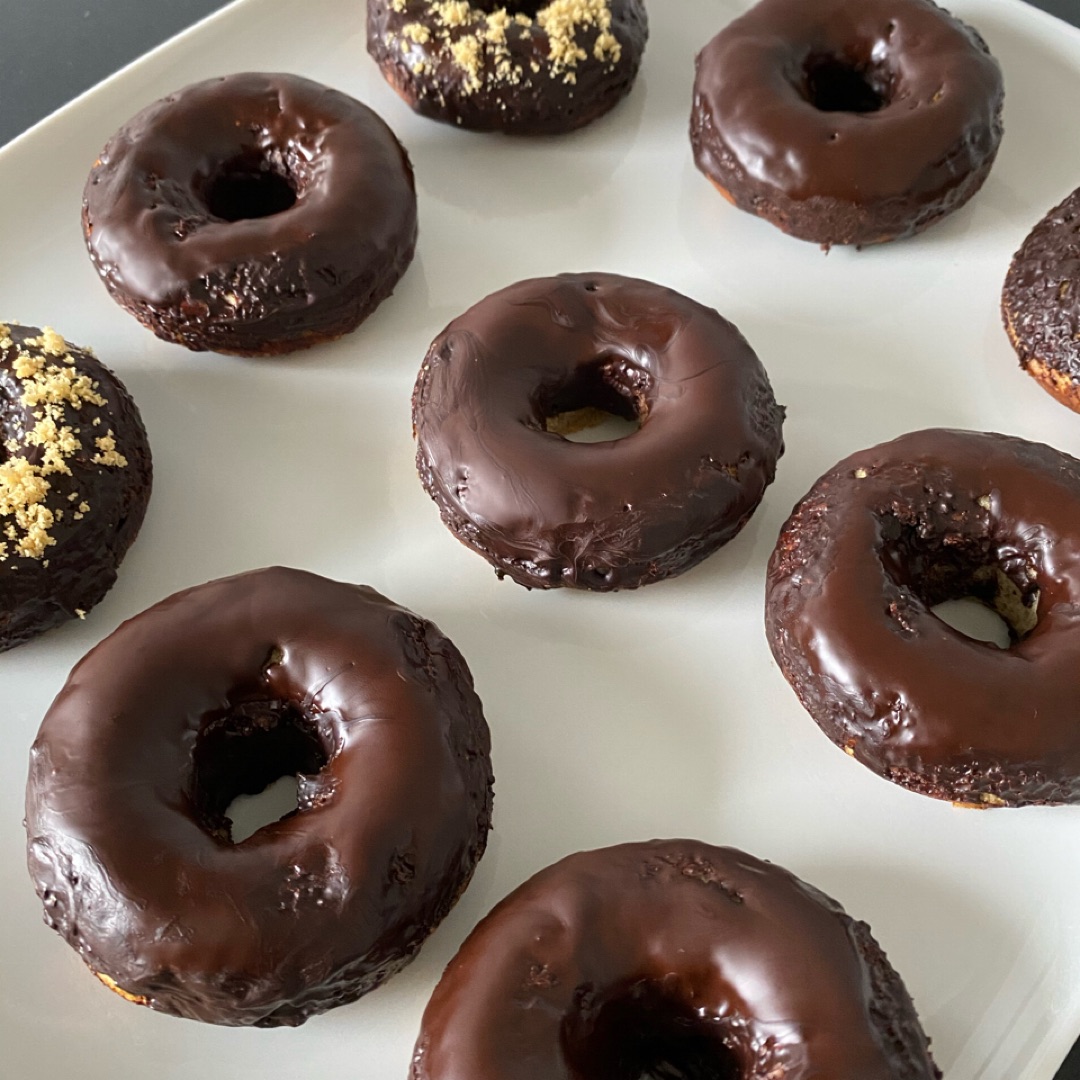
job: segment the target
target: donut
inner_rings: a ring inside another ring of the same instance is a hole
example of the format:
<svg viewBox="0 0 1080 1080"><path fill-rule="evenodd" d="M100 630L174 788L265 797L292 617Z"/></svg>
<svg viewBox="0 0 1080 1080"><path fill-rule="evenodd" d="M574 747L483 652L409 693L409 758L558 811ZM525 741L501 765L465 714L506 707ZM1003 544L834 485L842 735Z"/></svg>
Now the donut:
<svg viewBox="0 0 1080 1080"><path fill-rule="evenodd" d="M783 451L783 408L776 404L765 370L740 332L713 310L660 285L610 274L571 274L523 281L493 294L453 321L429 348L412 397L419 477L452 533L510 579L531 588L573 587L601 591L633 588L679 574L703 560L742 529L760 501ZM640 425L628 438L588 444L571 441L565 435L591 423L597 413L617 415Z"/></svg>
<svg viewBox="0 0 1080 1080"><path fill-rule="evenodd" d="M1080 726L1076 723L1080 678L1080 461L1047 446L999 434L928 429L849 456L817 481L784 526L767 570L766 631L772 654L805 708L832 741L880 776L916 792L965 805L991 807L1080 802ZM935 605L969 596L997 611L1009 629L1009 649L967 637L934 615Z"/></svg>
<svg viewBox="0 0 1080 1080"><path fill-rule="evenodd" d="M580 128L606 113L630 92L640 66L648 34L647 14L641 0L367 0L367 49L390 85L412 109L426 117L478 131L501 131L514 134L557 134Z"/></svg>
<svg viewBox="0 0 1080 1080"><path fill-rule="evenodd" d="M679 840L630 844L572 855L535 875L503 901L476 927L445 971L425 1011L409 1080L559 1080L581 1076L633 1080L639 1077L930 1080L940 1077L908 992L865 923L852 920L837 903L783 869L733 849Z"/></svg>
<svg viewBox="0 0 1080 1080"><path fill-rule="evenodd" d="M977 32L929 0L763 0L717 35L698 55L691 122L691 141L697 166L736 207L761 217L795 237L823 245L870 245L916 234L963 205L981 188L995 159L1002 136L1003 81L1000 67Z"/></svg>
<svg viewBox="0 0 1080 1080"><path fill-rule="evenodd" d="M111 138L92 168L84 193L83 226L90 258L113 298L160 338L196 350L250 356L276 356L333 339L354 330L392 291L413 258L417 233L417 212L413 176L407 154L388 127L370 109L342 93L295 75L244 73L195 83L143 109Z"/></svg>
<svg viewBox="0 0 1080 1080"><path fill-rule="evenodd" d="M116 581L119 564L138 535L150 496L152 480L151 453L139 412L120 380L88 351L69 344L54 330L0 323L0 434L4 452L0 460L0 651L13 648L66 621L82 617L102 599Z"/></svg>
<svg viewBox="0 0 1080 1080"><path fill-rule="evenodd" d="M1002 310L1006 330L1024 369L1036 379L1042 387L1071 409L1080 411L1080 241L1077 234L1080 223L1080 192L1079 188L1045 216L1027 237L1011 263L1003 289Z"/></svg>
<svg viewBox="0 0 1080 1080"><path fill-rule="evenodd" d="M179 593L125 623L78 664L46 716L32 752L26 803L29 866L49 924L70 944L103 983L129 1000L169 1014L224 1025L293 1026L324 1010L353 1001L404 967L463 892L485 847L492 803L488 729L466 665L458 650L430 623L364 587L333 582L299 570L272 568L231 577ZM298 810L234 845L227 811L233 799L290 774L297 777Z"/></svg>

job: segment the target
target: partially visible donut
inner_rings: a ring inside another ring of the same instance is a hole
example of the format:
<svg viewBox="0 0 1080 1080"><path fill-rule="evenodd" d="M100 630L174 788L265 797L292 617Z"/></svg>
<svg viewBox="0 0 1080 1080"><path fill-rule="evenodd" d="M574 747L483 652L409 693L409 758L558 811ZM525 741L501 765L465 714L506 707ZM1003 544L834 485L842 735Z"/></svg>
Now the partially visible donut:
<svg viewBox="0 0 1080 1080"><path fill-rule="evenodd" d="M368 50L389 83L414 110L425 116L473 130L495 130L515 134L556 134L582 127L610 110L630 91L640 66L649 30L643 0L390 0L368 0Z"/></svg>
<svg viewBox="0 0 1080 1080"><path fill-rule="evenodd" d="M129 1000L174 1015L227 1025L287 1026L366 994L407 964L464 890L485 847L492 803L488 729L465 660L435 626L367 588L334 582L296 570L274 568L220 580L175 595L124 624L78 664L46 716L32 751L26 806L29 866L50 926L65 938L103 983ZM235 795L256 793L286 774L298 777L298 810L234 845L227 811Z"/></svg>
<svg viewBox="0 0 1080 1080"><path fill-rule="evenodd" d="M412 170L405 150L375 112L349 96L295 75L248 73L208 80L187 87L143 109L111 138L91 170L84 193L83 224L90 257L113 298L159 337L192 349L251 356L270 356L305 348L353 331L392 291L413 258L417 233L417 210Z"/></svg>
<svg viewBox="0 0 1080 1080"><path fill-rule="evenodd" d="M734 537L758 507L783 451L783 408L777 405L765 369L739 330L715 311L659 284L610 274L570 274L519 282L488 297L451 323L429 348L413 394L413 416L419 476L452 533L512 580L531 588L573 587L601 591L636 588L687 571ZM621 440L580 444L565 437L603 412L637 422L640 428Z"/></svg>
<svg viewBox="0 0 1080 1080"><path fill-rule="evenodd" d="M1013 259L1003 288L1002 309L1006 330L1024 368L1041 386L1069 408L1080 412L1080 223L1080 192L1079 188L1052 210L1034 227Z"/></svg>
<svg viewBox="0 0 1080 1080"><path fill-rule="evenodd" d="M425 1011L409 1080L573 1080L580 1077L632 1080L647 1076L803 1080L936 1080L939 1076L910 996L865 923L852 920L835 901L778 867L729 848L679 840L625 845L573 855L537 874L500 903L474 930L447 968Z"/></svg>
<svg viewBox="0 0 1080 1080"><path fill-rule="evenodd" d="M1006 435L928 429L849 456L825 474L795 508L781 533L767 571L766 632L774 657L806 709L833 742L885 779L926 795L985 808L1080 801L1080 461L1047 446ZM933 614L933 606L969 596L996 610L1009 628L1012 645L1007 650L966 636Z"/></svg>
<svg viewBox="0 0 1080 1080"><path fill-rule="evenodd" d="M868 245L916 234L966 203L984 183L1001 144L1004 91L1001 69L978 33L929 0L763 0L721 32L698 55L690 136L698 168L738 207L765 219L791 235L823 245Z"/></svg>
<svg viewBox="0 0 1080 1080"><path fill-rule="evenodd" d="M118 567L139 532L151 493L152 469L150 449L139 412L121 382L88 351L71 345L53 329L0 324L0 489L0 650L12 648L67 620L82 617L101 600L116 581Z"/></svg>

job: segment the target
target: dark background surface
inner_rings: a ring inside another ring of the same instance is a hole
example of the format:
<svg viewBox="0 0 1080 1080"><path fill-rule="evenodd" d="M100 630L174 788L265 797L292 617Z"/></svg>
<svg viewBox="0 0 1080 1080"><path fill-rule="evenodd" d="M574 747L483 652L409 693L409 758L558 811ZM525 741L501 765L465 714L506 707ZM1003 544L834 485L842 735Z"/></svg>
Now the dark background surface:
<svg viewBox="0 0 1080 1080"><path fill-rule="evenodd" d="M211 12L226 6L226 0L0 0L0 146L7 142L39 120L135 58ZM1034 5L1080 26L1080 0L1037 0ZM1076 1045L1055 1080L1080 1080L1080 1043Z"/></svg>
<svg viewBox="0 0 1080 1080"><path fill-rule="evenodd" d="M131 60L213 11L226 6L226 0L0 0L0 146ZM1035 0L1035 5L1080 26L1080 0Z"/></svg>

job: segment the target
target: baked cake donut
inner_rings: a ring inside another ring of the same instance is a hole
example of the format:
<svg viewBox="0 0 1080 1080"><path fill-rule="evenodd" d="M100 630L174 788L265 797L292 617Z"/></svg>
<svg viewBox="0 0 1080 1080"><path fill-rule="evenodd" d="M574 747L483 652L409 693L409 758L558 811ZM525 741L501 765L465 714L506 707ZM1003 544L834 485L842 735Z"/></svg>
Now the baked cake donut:
<svg viewBox="0 0 1080 1080"><path fill-rule="evenodd" d="M84 615L101 600L116 581L118 567L140 530L151 492L152 474L151 453L139 412L121 382L88 351L71 345L52 329L0 324L0 434L4 449L0 465L0 650L12 648L63 622Z"/></svg>
<svg viewBox="0 0 1080 1080"><path fill-rule="evenodd" d="M113 298L159 337L192 349L251 356L270 356L305 348L351 332L391 293L413 257L417 234L417 209L412 170L406 152L377 114L349 96L295 75L248 73L207 80L187 87L145 108L111 138L92 168L84 193L83 224L90 257Z"/></svg>
<svg viewBox="0 0 1080 1080"><path fill-rule="evenodd" d="M1003 289L1002 309L1006 330L1023 366L1048 392L1073 410L1080 411L1080 235L1080 192L1079 188L1045 216L1028 236L1012 261Z"/></svg>
<svg viewBox="0 0 1080 1080"><path fill-rule="evenodd" d="M649 30L643 0L436 0L368 0L368 50L389 83L413 109L424 116L474 130L495 130L515 134L556 134L582 127L610 110L630 91L641 63Z"/></svg>
<svg viewBox="0 0 1080 1080"><path fill-rule="evenodd" d="M965 204L984 183L1001 144L1004 91L1001 69L978 33L929 0L763 0L717 35L698 55L690 136L697 166L735 206L764 218L791 235L823 245L869 245L915 234Z"/></svg>
<svg viewBox="0 0 1080 1080"><path fill-rule="evenodd" d="M794 510L780 535L768 569L765 627L773 655L810 715L836 744L880 776L917 792L963 804L991 807L1080 802L1080 624L1080 461L1047 446L1012 436L928 429L849 456L823 476ZM933 606L969 596L996 610L1009 628L1010 648L969 638L934 615Z"/></svg>
<svg viewBox="0 0 1080 1080"><path fill-rule="evenodd" d="M603 591L632 588L667 578L693 567L738 533L760 502L783 450L783 408L777 405L764 368L740 332L715 311L660 285L610 274L570 274L521 282L489 296L450 324L429 348L412 397L420 479L455 537L487 559L500 574L530 588L572 587ZM584 444L564 437L593 420L598 411L638 422L638 429L622 440Z"/></svg>
<svg viewBox="0 0 1080 1080"><path fill-rule="evenodd" d="M488 729L464 659L436 627L367 588L334 582L296 570L273 568L220 580L173 596L126 623L79 662L48 713L32 750L26 805L29 866L49 924L68 941L102 982L128 1000L178 1016L227 1025L297 1025L318 1012L355 1000L404 967L463 892L485 847L493 803ZM233 799L287 775L297 776L298 810L234 845L227 811Z"/></svg>
<svg viewBox="0 0 1080 1080"><path fill-rule="evenodd" d="M580 1077L631 1080L648 1077L868 1080L936 1080L940 1077L909 994L865 923L855 921L834 901L781 868L729 848L679 840L632 844L573 855L537 874L500 903L474 930L447 968L425 1011L409 1080L563 1080Z"/></svg>

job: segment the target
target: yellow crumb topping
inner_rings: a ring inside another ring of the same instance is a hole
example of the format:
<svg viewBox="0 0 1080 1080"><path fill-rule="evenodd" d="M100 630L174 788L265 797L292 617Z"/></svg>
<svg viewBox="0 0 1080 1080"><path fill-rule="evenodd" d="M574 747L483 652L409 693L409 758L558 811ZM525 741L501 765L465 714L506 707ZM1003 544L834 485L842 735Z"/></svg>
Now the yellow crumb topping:
<svg viewBox="0 0 1080 1080"><path fill-rule="evenodd" d="M532 84L532 77L544 70L538 58L546 40L548 75L570 84L576 83L575 68L591 59L613 67L621 59L622 47L612 30L611 0L552 0L539 10L534 19L524 14L510 15L504 7L488 13L464 0L423 0L418 4L403 0L390 0L391 11L423 20L408 22L400 29L398 43L412 72L420 74L444 60L461 74L461 89L468 96L481 90ZM536 32L540 35L527 56L515 55L512 47L515 40L528 41Z"/></svg>
<svg viewBox="0 0 1080 1080"><path fill-rule="evenodd" d="M44 352L50 355L60 357L66 356L68 347L64 338L52 329L48 327L44 328L40 338L38 339Z"/></svg>
<svg viewBox="0 0 1080 1080"><path fill-rule="evenodd" d="M6 561L12 554L41 560L47 549L57 543L50 530L63 517L63 509L47 506L47 499L54 488L50 476L71 475L70 463L82 449L77 425L79 412L85 405L104 407L108 404L98 391L98 384L89 376L78 371L66 340L54 330L46 327L38 337L15 344L8 325L0 324L0 360L18 383L19 401L34 423L2 441L6 458L0 466L0 518L4 540L0 542L0 561ZM117 450L113 431L96 441L99 452L91 460L96 464L111 467L125 467L128 461ZM84 499L73 516L77 520L91 510ZM71 503L80 497L76 491L66 497Z"/></svg>
<svg viewBox="0 0 1080 1080"><path fill-rule="evenodd" d="M437 0L430 5L435 14L447 28L468 26L474 13L467 0Z"/></svg>
<svg viewBox="0 0 1080 1080"><path fill-rule="evenodd" d="M429 28L421 23L411 23L402 28L402 36L409 41L419 44L426 44L431 38L431 33Z"/></svg>
<svg viewBox="0 0 1080 1080"><path fill-rule="evenodd" d="M614 65L621 57L621 46L611 31L612 16L607 0L554 0L538 13L537 22L548 35L549 45L549 57L556 71L575 67L579 62L588 59L588 55L578 42L577 37L579 29L595 27L600 30L592 51L598 61L610 60Z"/></svg>
<svg viewBox="0 0 1080 1080"><path fill-rule="evenodd" d="M115 438L111 429L103 436L94 440L99 452L92 459L93 463L107 466L126 467L128 463L126 458L116 450Z"/></svg>
<svg viewBox="0 0 1080 1080"><path fill-rule="evenodd" d="M32 464L24 458L15 458L0 465L0 516L15 520L6 528L8 539L14 543L17 554L40 559L47 547L55 543L48 531L54 523L53 512L43 504L51 488L49 481L44 477L42 467Z"/></svg>
<svg viewBox="0 0 1080 1080"><path fill-rule="evenodd" d="M479 39L471 36L465 36L449 44L449 50L454 62L465 74L465 87L467 91L472 92L479 89L482 85L480 76L483 63L483 49Z"/></svg>

